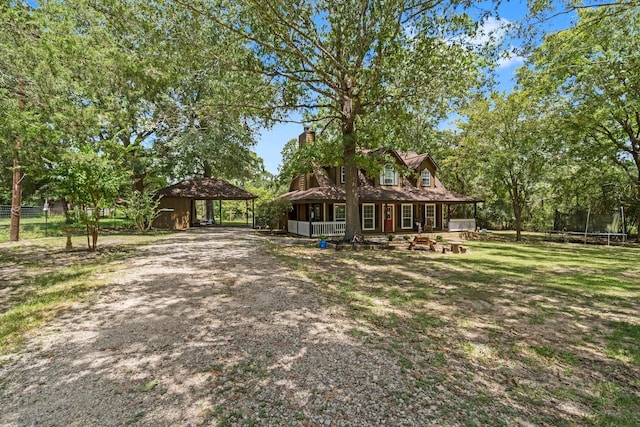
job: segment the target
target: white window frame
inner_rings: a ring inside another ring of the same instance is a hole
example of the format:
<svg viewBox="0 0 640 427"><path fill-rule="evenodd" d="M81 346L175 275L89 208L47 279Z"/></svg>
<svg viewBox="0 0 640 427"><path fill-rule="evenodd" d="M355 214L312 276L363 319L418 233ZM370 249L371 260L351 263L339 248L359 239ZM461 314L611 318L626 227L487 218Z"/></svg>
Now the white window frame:
<svg viewBox="0 0 640 427"><path fill-rule="evenodd" d="M369 231L371 230L375 230L376 220L376 206L375 204L367 203L363 203L362 206L362 228L363 232L365 230ZM365 214L365 207L372 207L372 217L366 217ZM365 226L365 222L368 218L372 220L372 227L367 227Z"/></svg>
<svg viewBox="0 0 640 427"><path fill-rule="evenodd" d="M437 224L436 219L437 215L437 211L436 204L425 204L425 212L424 210L425 216L425 224L427 218L431 218L433 221L433 227L436 227ZM429 208L427 207L433 207L433 214L432 216L428 215L427 209Z"/></svg>
<svg viewBox="0 0 640 427"><path fill-rule="evenodd" d="M341 183L345 183L346 179L346 175L345 166L340 166L340 181Z"/></svg>
<svg viewBox="0 0 640 427"><path fill-rule="evenodd" d="M342 203L335 203L333 207L333 220L337 222L345 222L346 220L346 204ZM337 208L340 208L338 207L343 207L344 209L344 216L342 219L338 219L337 214Z"/></svg>
<svg viewBox="0 0 640 427"><path fill-rule="evenodd" d="M382 170L380 176L380 184L385 186L398 185L398 173L391 164L386 164ZM388 183L387 178L390 178Z"/></svg>
<svg viewBox="0 0 640 427"><path fill-rule="evenodd" d="M430 187L431 185L431 177L432 175L430 171L431 170L425 169L421 171L421 186L424 187Z"/></svg>
<svg viewBox="0 0 640 427"><path fill-rule="evenodd" d="M401 228L404 229L412 229L413 227L413 205L411 204L402 204L401 207ZM405 208L408 206L410 215L407 218L405 215ZM408 219L408 226L405 226L405 219Z"/></svg>

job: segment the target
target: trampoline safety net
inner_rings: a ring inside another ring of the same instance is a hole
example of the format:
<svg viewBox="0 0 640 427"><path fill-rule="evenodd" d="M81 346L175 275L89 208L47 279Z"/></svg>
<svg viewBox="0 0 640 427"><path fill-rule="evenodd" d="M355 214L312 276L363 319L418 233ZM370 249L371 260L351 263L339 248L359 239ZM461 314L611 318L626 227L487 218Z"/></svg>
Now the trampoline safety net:
<svg viewBox="0 0 640 427"><path fill-rule="evenodd" d="M610 233L624 233L624 217L621 209L610 213L598 213L590 211L585 208L573 208L565 212L555 211L554 226L554 230L567 232Z"/></svg>

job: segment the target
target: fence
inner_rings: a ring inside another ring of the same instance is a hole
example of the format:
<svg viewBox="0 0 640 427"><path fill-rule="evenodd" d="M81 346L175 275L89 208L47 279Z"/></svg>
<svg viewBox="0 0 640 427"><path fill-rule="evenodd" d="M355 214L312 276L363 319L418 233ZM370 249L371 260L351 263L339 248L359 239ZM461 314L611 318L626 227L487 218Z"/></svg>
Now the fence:
<svg viewBox="0 0 640 427"><path fill-rule="evenodd" d="M21 218L38 218L44 216L43 206L22 206L20 214ZM11 205L0 205L0 218L11 218Z"/></svg>
<svg viewBox="0 0 640 427"><path fill-rule="evenodd" d="M44 216L43 206L21 206L20 217L22 218L39 218ZM0 218L10 218L11 214L11 205L0 205ZM111 216L115 213L116 209L114 208L104 208L100 210L100 217L106 217ZM92 215L94 210L88 207L86 210L87 214Z"/></svg>

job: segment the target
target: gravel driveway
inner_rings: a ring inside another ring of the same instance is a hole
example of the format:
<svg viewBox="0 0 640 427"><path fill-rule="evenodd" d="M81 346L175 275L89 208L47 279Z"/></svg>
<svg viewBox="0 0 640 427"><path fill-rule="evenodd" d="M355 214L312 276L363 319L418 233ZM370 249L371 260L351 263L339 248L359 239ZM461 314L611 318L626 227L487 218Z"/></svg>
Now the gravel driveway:
<svg viewBox="0 0 640 427"><path fill-rule="evenodd" d="M173 235L142 248L137 258L123 265L113 283L102 288L97 301L78 306L43 329L21 352L0 368L0 426L240 425L414 425L437 424L436 409L440 398L424 394L414 386L414 379L400 373L398 363L383 349L367 346L348 332L356 325L314 289L313 283L280 264L278 260L264 251L262 237L245 230L217 228Z"/></svg>

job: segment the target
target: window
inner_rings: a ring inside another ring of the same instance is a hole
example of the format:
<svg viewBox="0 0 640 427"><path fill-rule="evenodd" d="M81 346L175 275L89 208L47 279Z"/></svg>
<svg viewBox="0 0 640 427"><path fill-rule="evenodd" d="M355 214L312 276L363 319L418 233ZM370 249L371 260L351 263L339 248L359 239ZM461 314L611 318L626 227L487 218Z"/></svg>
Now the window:
<svg viewBox="0 0 640 427"><path fill-rule="evenodd" d="M421 172L421 186L424 187L430 187L431 185L431 172L427 169L426 169Z"/></svg>
<svg viewBox="0 0 640 427"><path fill-rule="evenodd" d="M311 213L311 219L314 221L322 221L321 210L321 205L319 204L315 204L312 206Z"/></svg>
<svg viewBox="0 0 640 427"><path fill-rule="evenodd" d="M413 228L413 205L409 204L403 204L402 207L402 228L405 229L409 229Z"/></svg>
<svg viewBox="0 0 640 427"><path fill-rule="evenodd" d="M340 182L345 184L346 178L345 166L340 166Z"/></svg>
<svg viewBox="0 0 640 427"><path fill-rule="evenodd" d="M375 204L362 204L362 230L375 230Z"/></svg>
<svg viewBox="0 0 640 427"><path fill-rule="evenodd" d="M345 204L334 204L334 221L346 221L346 208Z"/></svg>
<svg viewBox="0 0 640 427"><path fill-rule="evenodd" d="M380 177L380 185L397 185L398 181L398 173L394 169L392 165L388 164L387 163L381 172Z"/></svg>
<svg viewBox="0 0 640 427"><path fill-rule="evenodd" d="M428 204L426 205L425 206L425 227L432 226L430 227L435 227L436 225L436 205L434 204Z"/></svg>

